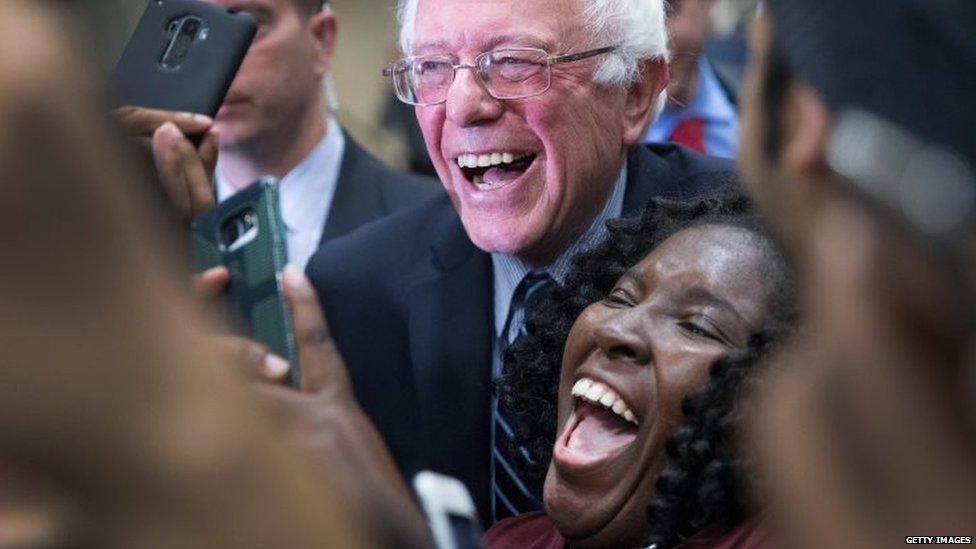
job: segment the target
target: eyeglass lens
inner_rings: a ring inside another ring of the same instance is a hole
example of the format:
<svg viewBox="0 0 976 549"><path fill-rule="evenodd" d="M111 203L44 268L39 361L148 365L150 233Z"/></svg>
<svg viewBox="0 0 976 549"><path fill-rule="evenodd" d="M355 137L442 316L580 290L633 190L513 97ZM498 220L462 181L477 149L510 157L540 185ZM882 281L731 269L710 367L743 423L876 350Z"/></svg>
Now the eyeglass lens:
<svg viewBox="0 0 976 549"><path fill-rule="evenodd" d="M550 73L547 52L534 49L510 49L490 52L481 55L476 59L478 76L492 96L499 99L517 99L539 94L547 90L550 84ZM395 88L401 100L413 104L429 105L445 101L456 72L453 60L445 56L422 56L404 59L398 62L393 71Z"/></svg>

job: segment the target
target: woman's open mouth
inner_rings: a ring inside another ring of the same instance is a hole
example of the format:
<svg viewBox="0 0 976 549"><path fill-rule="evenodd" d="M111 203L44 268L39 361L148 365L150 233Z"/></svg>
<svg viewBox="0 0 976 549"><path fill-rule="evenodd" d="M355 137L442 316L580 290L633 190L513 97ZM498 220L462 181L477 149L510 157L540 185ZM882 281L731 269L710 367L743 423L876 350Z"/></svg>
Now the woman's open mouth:
<svg viewBox="0 0 976 549"><path fill-rule="evenodd" d="M594 469L623 452L637 437L639 424L634 414L620 396L605 384L585 377L576 382L572 390L572 394L575 400L575 408L555 446L553 457L559 467L581 473Z"/></svg>
<svg viewBox="0 0 976 549"><path fill-rule="evenodd" d="M482 154L462 154L457 157L456 161L464 177L480 191L489 191L499 189L516 180L527 171L536 158L536 154L526 154L500 151Z"/></svg>

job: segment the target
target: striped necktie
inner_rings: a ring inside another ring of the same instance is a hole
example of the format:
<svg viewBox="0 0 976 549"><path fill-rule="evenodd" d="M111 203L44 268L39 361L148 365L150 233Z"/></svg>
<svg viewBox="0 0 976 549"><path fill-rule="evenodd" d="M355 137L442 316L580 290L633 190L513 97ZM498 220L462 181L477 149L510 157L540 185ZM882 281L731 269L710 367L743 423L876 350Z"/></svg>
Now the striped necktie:
<svg viewBox="0 0 976 549"><path fill-rule="evenodd" d="M519 475L517 466L533 463L525 448L512 449L510 442L514 432L508 418L513 416L495 396L493 400L491 482L493 522L526 512L541 509L541 485L537 482L533 484ZM499 341L499 347L503 357L505 348L518 337L526 334L525 320L538 306L552 284L552 279L547 272L530 272L522 280L513 294L508 316Z"/></svg>

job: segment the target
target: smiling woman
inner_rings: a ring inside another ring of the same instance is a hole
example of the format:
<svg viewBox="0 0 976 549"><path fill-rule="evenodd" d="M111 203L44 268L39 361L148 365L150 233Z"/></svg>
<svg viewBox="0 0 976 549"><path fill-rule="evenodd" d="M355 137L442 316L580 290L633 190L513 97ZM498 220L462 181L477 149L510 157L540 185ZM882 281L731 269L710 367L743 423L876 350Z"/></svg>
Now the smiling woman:
<svg viewBox="0 0 976 549"><path fill-rule="evenodd" d="M657 200L638 218L616 222L607 243L578 259L566 285L554 291L553 298L530 323L530 335L513 345L506 357L508 366L500 387L501 397L516 414L516 442L525 448L535 465L523 465L525 475L546 476L544 495L548 515L526 515L498 524L487 536L492 548L531 544L538 547L589 546L628 547L652 541L661 549L706 528L712 541L740 524L745 514L737 465L741 462L733 443L736 404L744 381L774 335L792 322L793 294L789 270L741 195L729 193L688 204Z"/></svg>

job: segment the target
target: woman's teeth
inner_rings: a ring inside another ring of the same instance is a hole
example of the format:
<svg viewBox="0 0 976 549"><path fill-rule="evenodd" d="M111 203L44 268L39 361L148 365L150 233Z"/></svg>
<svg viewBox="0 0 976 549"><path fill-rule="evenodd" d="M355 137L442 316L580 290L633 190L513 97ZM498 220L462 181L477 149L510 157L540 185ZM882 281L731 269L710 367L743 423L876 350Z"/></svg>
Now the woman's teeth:
<svg viewBox="0 0 976 549"><path fill-rule="evenodd" d="M486 154L463 154L458 156L456 160L459 167L464 168L484 168L513 163L529 155L504 152L495 152Z"/></svg>
<svg viewBox="0 0 976 549"><path fill-rule="evenodd" d="M587 378L581 378L574 385L571 391L572 396L580 398L595 404L598 404L611 411L625 420L637 426L638 422L634 414L619 395L608 386L600 382Z"/></svg>

